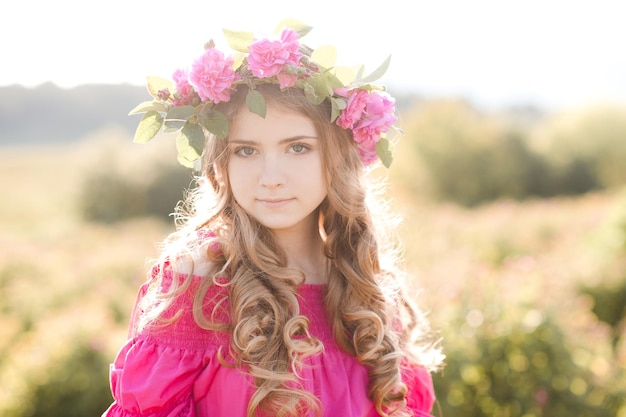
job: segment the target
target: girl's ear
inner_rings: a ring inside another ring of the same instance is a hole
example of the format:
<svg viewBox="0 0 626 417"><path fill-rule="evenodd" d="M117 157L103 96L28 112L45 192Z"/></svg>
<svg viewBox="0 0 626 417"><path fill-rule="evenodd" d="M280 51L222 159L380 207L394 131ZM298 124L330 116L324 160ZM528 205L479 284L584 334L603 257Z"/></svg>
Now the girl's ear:
<svg viewBox="0 0 626 417"><path fill-rule="evenodd" d="M213 190L217 192L225 186L225 180L223 172L216 163L214 163L207 166L204 171L204 174L211 184Z"/></svg>
<svg viewBox="0 0 626 417"><path fill-rule="evenodd" d="M222 170L215 162L212 166L212 169L215 174L215 179L218 185L221 187L225 185L225 181L224 174Z"/></svg>
<svg viewBox="0 0 626 417"><path fill-rule="evenodd" d="M222 180L221 171L216 163L213 163L212 166L212 171L214 172L215 176L216 179L221 181Z"/></svg>

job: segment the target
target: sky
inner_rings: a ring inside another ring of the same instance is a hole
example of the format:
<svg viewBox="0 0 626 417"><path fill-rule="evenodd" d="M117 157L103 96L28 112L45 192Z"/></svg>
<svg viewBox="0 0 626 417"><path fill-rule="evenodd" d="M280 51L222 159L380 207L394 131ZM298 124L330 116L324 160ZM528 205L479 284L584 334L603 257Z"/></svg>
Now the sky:
<svg viewBox="0 0 626 417"><path fill-rule="evenodd" d="M338 50L338 64L351 66L361 64L371 72L391 54L391 66L381 81L391 89L430 97L462 97L485 107L518 106L531 105L548 109L572 107L607 101L626 103L626 0L316 0L308 2L293 0L167 0L109 0L105 1L43 0L20 0L5 5L0 30L0 86L19 84L30 88L49 81L66 88L89 83L125 83L144 85L147 74L168 77L175 69L187 67L202 53L204 42L214 38L218 47L229 50L221 32L223 28L269 35L283 18L293 18L314 27L302 41L313 47L333 44Z"/></svg>

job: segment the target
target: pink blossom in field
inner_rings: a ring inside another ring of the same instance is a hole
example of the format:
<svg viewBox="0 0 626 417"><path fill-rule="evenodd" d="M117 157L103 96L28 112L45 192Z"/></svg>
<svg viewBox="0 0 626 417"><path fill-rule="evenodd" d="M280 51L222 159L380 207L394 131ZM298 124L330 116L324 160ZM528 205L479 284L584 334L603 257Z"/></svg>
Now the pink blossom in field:
<svg viewBox="0 0 626 417"><path fill-rule="evenodd" d="M267 78L278 75L284 70L285 66L298 66L302 55L299 51L299 35L294 30L286 29L282 32L280 40L271 41L268 39L262 39L255 42L249 47L248 63L248 67L254 76L261 78ZM295 83L296 78L289 76L279 80L281 87L286 86L290 86Z"/></svg>
<svg viewBox="0 0 626 417"><path fill-rule="evenodd" d="M208 48L204 54L193 63L189 79L202 101L209 100L215 103L230 101L231 87L233 82L237 80L239 76L233 71L233 58L224 56L222 52L213 48Z"/></svg>
<svg viewBox="0 0 626 417"><path fill-rule="evenodd" d="M172 77L175 84L176 92L174 96L173 102L174 106L181 106L191 104L193 97L194 92L193 88L189 82L189 76L188 71L181 69L177 69L174 73Z"/></svg>

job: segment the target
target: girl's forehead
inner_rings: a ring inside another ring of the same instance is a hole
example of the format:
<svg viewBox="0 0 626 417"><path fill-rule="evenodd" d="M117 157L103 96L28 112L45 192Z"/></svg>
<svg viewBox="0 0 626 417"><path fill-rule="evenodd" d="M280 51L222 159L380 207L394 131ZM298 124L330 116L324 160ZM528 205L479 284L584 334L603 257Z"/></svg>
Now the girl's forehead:
<svg viewBox="0 0 626 417"><path fill-rule="evenodd" d="M257 114L252 112L245 107L240 109L232 120L229 135L229 139L233 141L242 140L255 141L259 141L263 139L271 139L280 140L295 137L318 137L315 125L311 118L299 112L287 108L283 106L278 106L268 103L267 109L265 117L262 117Z"/></svg>

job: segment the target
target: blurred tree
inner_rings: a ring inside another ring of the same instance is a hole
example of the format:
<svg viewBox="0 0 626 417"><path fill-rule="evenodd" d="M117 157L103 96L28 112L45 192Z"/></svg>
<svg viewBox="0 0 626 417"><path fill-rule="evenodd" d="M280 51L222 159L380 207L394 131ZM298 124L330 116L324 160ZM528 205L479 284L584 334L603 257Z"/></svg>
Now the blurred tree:
<svg viewBox="0 0 626 417"><path fill-rule="evenodd" d="M176 206L183 198L185 192L195 186L191 171L175 163L168 164L161 162L146 160L143 166L144 170L151 171L150 175L130 175L127 168L115 162L115 155L110 155L108 160L96 165L93 169L86 172L78 198L79 209L84 219L90 221L110 223L135 217L152 216L167 220L174 211Z"/></svg>
<svg viewBox="0 0 626 417"><path fill-rule="evenodd" d="M529 197L544 197L579 194L601 188L616 188L626 183L626 108L615 106L601 106L586 108L579 111L567 111L548 119L533 118L531 122L518 123L515 118L501 114L488 114L480 112L465 101L455 100L438 100L419 104L407 113L405 128L408 145L402 144L409 155L400 155L403 173L400 179L412 193L424 195L425 190L438 198L470 206L501 198L523 199Z"/></svg>
<svg viewBox="0 0 626 417"><path fill-rule="evenodd" d="M74 417L97 416L101 415L113 401L110 392L108 384L108 370L109 358L99 351L90 346L72 341L74 348L63 360L49 363L48 376L43 382L37 381L31 381L29 385L31 392L28 399L29 405L23 409L20 417Z"/></svg>
<svg viewBox="0 0 626 417"><path fill-rule="evenodd" d="M561 173L562 181L571 181L562 185L571 189L585 190L597 187L606 188L620 187L626 184L626 107L615 105L597 105L563 112L553 116L536 130L529 140L533 147Z"/></svg>
<svg viewBox="0 0 626 417"><path fill-rule="evenodd" d="M508 127L499 119L481 114L464 101L438 101L420 105L411 113L407 123L406 132L413 147L411 151L418 155L420 163L425 167L437 197L470 206L494 199L507 197L519 199L532 195L546 194L544 182L548 169L542 160L530 152L525 142L525 132Z"/></svg>

